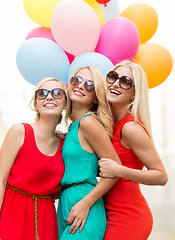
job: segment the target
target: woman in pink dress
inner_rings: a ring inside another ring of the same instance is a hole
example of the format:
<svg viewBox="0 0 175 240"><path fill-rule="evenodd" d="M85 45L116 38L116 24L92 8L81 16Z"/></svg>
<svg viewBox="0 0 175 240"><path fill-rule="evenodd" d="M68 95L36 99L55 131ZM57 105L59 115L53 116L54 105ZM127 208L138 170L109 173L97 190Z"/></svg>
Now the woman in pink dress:
<svg viewBox="0 0 175 240"><path fill-rule="evenodd" d="M55 133L56 126L61 120L61 114L66 104L66 88L64 84L56 79L48 78L41 81L37 86L32 101L34 108L37 113L35 122L31 124L26 123L13 125L8 132L0 151L0 240L32 240L36 239L43 240L58 240L58 231L57 220L54 202L54 198L58 196L59 192L59 185L64 173L64 166L61 151L63 143L61 139L59 139Z"/></svg>
<svg viewBox="0 0 175 240"><path fill-rule="evenodd" d="M107 95L113 114L115 124L114 126L113 145L122 163L122 166L112 160L103 158L99 162L101 173L100 175L104 177L118 177L119 179L111 189L107 193L104 198L107 217L107 228L104 240L146 240L150 234L153 222L150 209L146 201L139 188L139 183L147 185L165 185L167 181L167 174L153 143L151 136L151 127L149 115L148 98L148 87L146 75L142 68L138 64L127 61L123 61L116 65L113 70L107 74ZM144 165L148 170L143 170Z"/></svg>

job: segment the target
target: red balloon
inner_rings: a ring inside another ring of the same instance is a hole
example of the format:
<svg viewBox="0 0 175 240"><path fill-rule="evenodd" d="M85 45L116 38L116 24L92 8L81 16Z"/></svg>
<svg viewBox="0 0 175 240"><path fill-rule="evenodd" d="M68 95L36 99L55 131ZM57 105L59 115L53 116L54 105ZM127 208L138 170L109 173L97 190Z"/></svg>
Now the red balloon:
<svg viewBox="0 0 175 240"><path fill-rule="evenodd" d="M105 4L105 5L111 0L96 0L96 2L98 2L100 4Z"/></svg>

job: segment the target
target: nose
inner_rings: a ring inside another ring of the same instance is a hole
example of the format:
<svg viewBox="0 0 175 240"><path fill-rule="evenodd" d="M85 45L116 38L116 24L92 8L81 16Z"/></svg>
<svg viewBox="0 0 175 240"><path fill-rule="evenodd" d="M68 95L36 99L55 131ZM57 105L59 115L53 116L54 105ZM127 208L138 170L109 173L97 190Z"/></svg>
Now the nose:
<svg viewBox="0 0 175 240"><path fill-rule="evenodd" d="M49 92L46 98L49 99L53 99L53 95L52 97L51 92Z"/></svg>
<svg viewBox="0 0 175 240"><path fill-rule="evenodd" d="M77 87L81 89L83 89L84 84L83 80L81 83L79 83Z"/></svg>
<svg viewBox="0 0 175 240"><path fill-rule="evenodd" d="M119 82L119 77L112 85L119 87L120 87Z"/></svg>

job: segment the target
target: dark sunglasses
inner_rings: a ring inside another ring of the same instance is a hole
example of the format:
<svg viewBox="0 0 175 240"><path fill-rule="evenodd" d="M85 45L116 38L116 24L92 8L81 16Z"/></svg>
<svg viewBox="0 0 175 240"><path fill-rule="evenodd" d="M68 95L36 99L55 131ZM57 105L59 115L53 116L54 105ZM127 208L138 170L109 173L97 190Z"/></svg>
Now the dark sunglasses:
<svg viewBox="0 0 175 240"><path fill-rule="evenodd" d="M73 77L70 79L70 84L75 87L82 83L83 82L84 82L84 86L85 90L89 93L93 93L95 89L95 87L94 82L89 80L85 81L83 81L83 79L81 77L77 76Z"/></svg>
<svg viewBox="0 0 175 240"><path fill-rule="evenodd" d="M132 78L131 78L127 76L125 76L119 77L118 73L115 71L110 71L107 75L106 80L109 84L113 84L114 83L118 80L119 80L119 85L122 89L127 90L128 90L133 86L135 86L133 82Z"/></svg>
<svg viewBox="0 0 175 240"><path fill-rule="evenodd" d="M64 97L65 95L66 97L64 90L59 88L56 88L51 90L43 89L38 89L35 93L35 100L36 98L40 100L41 100L45 99L48 95L50 93L53 98L56 99L60 99Z"/></svg>

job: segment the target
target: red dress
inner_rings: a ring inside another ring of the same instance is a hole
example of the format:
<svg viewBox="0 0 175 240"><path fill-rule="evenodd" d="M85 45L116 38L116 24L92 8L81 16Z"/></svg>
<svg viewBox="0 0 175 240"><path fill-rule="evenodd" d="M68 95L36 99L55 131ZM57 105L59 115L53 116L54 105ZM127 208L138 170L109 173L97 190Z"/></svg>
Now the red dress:
<svg viewBox="0 0 175 240"><path fill-rule="evenodd" d="M52 156L47 156L39 151L36 144L33 128L28 124L24 124L25 134L24 142L18 153L9 175L8 182L4 197L3 203L0 214L0 240L35 240L35 205L32 197L20 192L11 189L8 185L25 192L29 194L36 194L40 196L50 195L55 196L59 194L59 185L64 173L64 165L61 152L63 143L60 138L60 143L56 153ZM38 198L37 205L37 214L39 240L58 240L58 231L56 211L53 198L48 199Z"/></svg>
<svg viewBox="0 0 175 240"><path fill-rule="evenodd" d="M115 185L114 185L104 197L104 199L107 217L107 227L105 235L104 240L146 240L151 232L153 221L151 212L149 207L139 188L139 184L135 182L123 178L119 178ZM130 121L135 121L131 114L129 114L115 124L114 134L113 139L113 145L123 165L130 168L142 170L143 165L131 149L126 149L121 143L120 137L122 128L124 124ZM142 127L142 124L138 122Z"/></svg>

